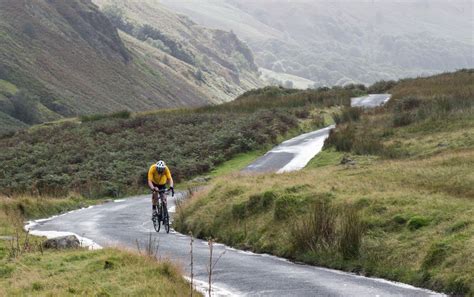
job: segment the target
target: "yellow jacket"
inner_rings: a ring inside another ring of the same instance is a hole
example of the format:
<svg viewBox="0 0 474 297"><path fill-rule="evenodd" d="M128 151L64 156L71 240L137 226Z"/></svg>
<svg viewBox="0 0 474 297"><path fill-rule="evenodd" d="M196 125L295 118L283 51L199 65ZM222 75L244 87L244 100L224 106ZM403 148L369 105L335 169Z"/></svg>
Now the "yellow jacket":
<svg viewBox="0 0 474 297"><path fill-rule="evenodd" d="M158 173L155 163L150 168L148 172L148 180L158 185L164 185L168 182L167 181L171 179L171 173L168 167L166 165L164 172L161 174Z"/></svg>

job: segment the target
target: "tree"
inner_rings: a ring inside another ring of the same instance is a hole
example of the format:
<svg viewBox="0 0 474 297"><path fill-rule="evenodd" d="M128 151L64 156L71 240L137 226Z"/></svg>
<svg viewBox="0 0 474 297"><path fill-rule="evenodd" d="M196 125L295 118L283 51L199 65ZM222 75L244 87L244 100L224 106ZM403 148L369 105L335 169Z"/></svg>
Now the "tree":
<svg viewBox="0 0 474 297"><path fill-rule="evenodd" d="M28 124L35 124L40 122L38 107L38 98L24 91L20 91L14 96L10 99L13 104L13 112L12 116L21 121Z"/></svg>

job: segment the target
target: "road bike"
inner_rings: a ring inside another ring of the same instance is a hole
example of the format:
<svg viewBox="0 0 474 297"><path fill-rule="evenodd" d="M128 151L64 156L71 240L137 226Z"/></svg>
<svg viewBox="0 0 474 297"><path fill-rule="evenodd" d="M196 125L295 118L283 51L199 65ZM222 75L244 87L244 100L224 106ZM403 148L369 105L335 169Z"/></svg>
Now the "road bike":
<svg viewBox="0 0 474 297"><path fill-rule="evenodd" d="M169 220L169 216L167 207L167 203L165 197L165 193L169 192L171 190L169 189L160 189L162 190L158 190L158 206L153 212L152 219L155 231L158 232L160 231L161 225L163 225L165 229L166 233L169 233L170 227Z"/></svg>

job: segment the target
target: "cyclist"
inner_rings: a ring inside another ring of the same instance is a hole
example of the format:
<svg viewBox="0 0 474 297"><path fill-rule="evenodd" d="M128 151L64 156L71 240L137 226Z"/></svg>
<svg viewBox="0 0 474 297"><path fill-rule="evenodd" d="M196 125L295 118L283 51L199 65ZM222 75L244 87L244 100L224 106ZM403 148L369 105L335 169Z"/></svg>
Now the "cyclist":
<svg viewBox="0 0 474 297"><path fill-rule="evenodd" d="M174 197L174 183L169 169L166 165L164 161L160 160L155 164L151 165L148 172L148 185L152 192L152 213L157 209L158 203L159 195L158 191L166 189L167 184ZM163 195L164 203L166 203L166 196Z"/></svg>

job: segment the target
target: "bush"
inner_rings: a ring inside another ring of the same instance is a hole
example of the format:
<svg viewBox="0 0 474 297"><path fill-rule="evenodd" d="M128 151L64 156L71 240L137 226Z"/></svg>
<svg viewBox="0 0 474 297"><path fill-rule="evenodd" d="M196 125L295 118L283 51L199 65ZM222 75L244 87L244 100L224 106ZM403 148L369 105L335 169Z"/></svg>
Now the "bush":
<svg viewBox="0 0 474 297"><path fill-rule="evenodd" d="M325 147L334 147L337 151L341 151L348 152L352 150L355 137L355 128L349 124L345 126L339 127L334 130L331 130L329 136L325 142Z"/></svg>
<svg viewBox="0 0 474 297"><path fill-rule="evenodd" d="M367 91L369 92L367 93L385 93L396 85L398 83L392 80L386 81L382 80L375 83L368 87Z"/></svg>
<svg viewBox="0 0 474 297"><path fill-rule="evenodd" d="M347 107L343 109L341 114L334 114L333 117L336 124L340 124L350 122L360 121L359 120L363 111L361 108L355 107Z"/></svg>
<svg viewBox="0 0 474 297"><path fill-rule="evenodd" d="M267 191L261 194L252 195L247 202L246 209L247 207L247 212L251 213L255 213L267 210L271 207L276 197L275 193L271 191Z"/></svg>
<svg viewBox="0 0 474 297"><path fill-rule="evenodd" d="M274 215L274 219L277 220L283 220L291 216L295 215L299 202L297 197L290 195L286 195L279 197L275 202Z"/></svg>
<svg viewBox="0 0 474 297"><path fill-rule="evenodd" d="M244 203L234 204L232 207L232 214L234 218L240 220L240 219L244 219L247 215L247 205L244 201Z"/></svg>
<svg viewBox="0 0 474 297"><path fill-rule="evenodd" d="M365 228L360 216L356 208L351 206L350 206L344 208L342 216L341 229L341 233L339 239L339 248L340 252L344 259L350 259L357 258L359 255L360 248Z"/></svg>
<svg viewBox="0 0 474 297"><path fill-rule="evenodd" d="M407 218L405 216L399 214L395 215L392 219L392 221L396 223L397 224L402 225L406 224L407 220Z"/></svg>
<svg viewBox="0 0 474 297"><path fill-rule="evenodd" d="M335 209L329 201L321 200L317 200L311 208L310 212L302 217L301 219L294 222L293 229L291 233L293 238L292 243L295 250L303 251L307 250L314 251L331 247L334 243L336 239L336 220L337 214Z"/></svg>
<svg viewBox="0 0 474 297"><path fill-rule="evenodd" d="M130 111L124 110L125 111L120 111L108 114L98 114L86 115L80 116L81 123L82 122L90 122L97 121L105 119L127 119L131 117L131 113Z"/></svg>

